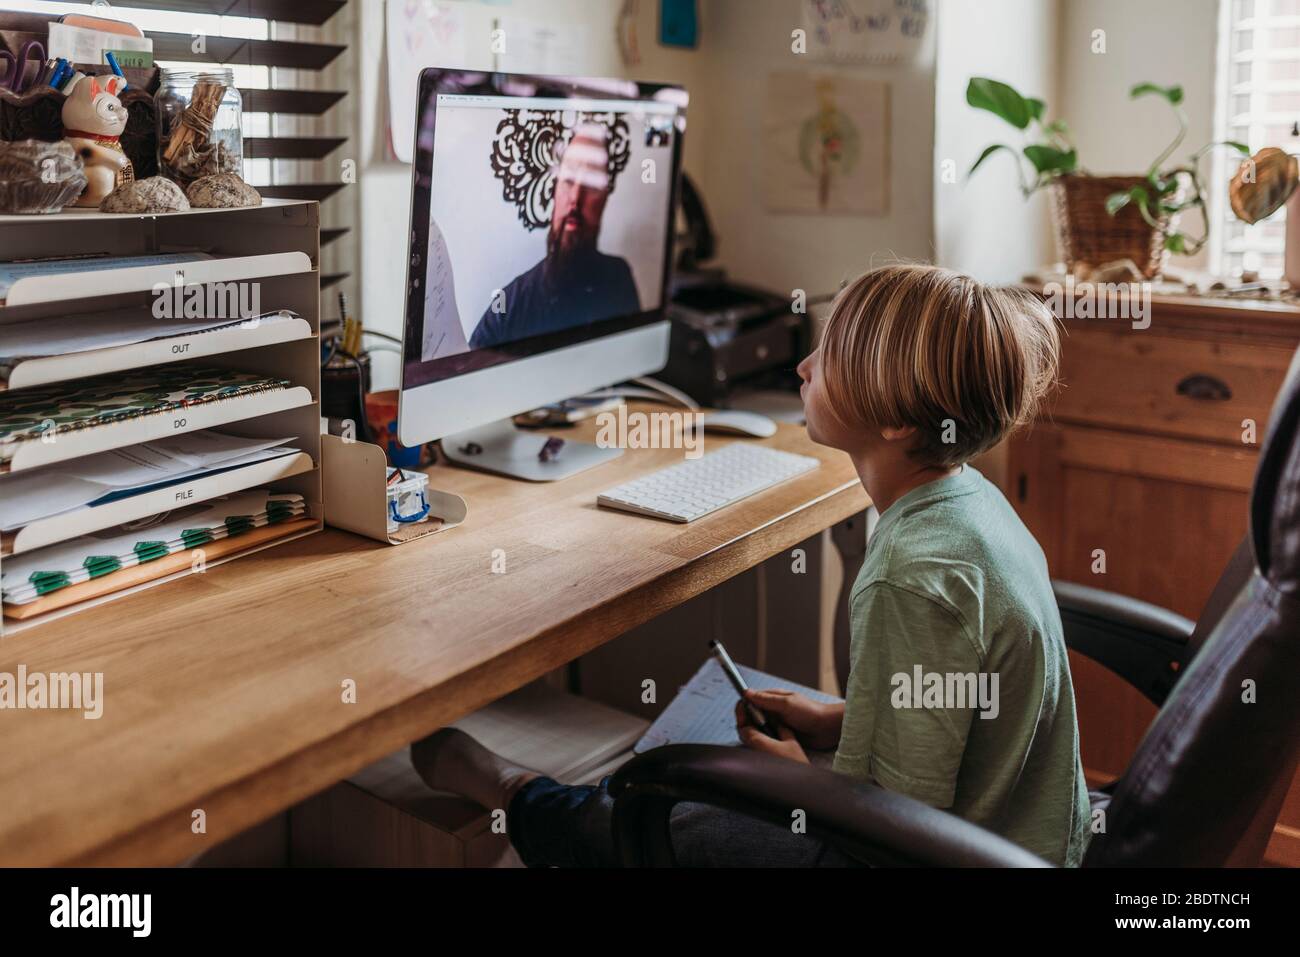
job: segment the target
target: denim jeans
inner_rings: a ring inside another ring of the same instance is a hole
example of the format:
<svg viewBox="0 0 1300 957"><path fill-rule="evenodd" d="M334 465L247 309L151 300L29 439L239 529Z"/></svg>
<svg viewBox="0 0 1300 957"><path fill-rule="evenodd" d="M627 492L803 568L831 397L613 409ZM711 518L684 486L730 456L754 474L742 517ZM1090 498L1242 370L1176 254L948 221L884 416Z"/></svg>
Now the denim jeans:
<svg viewBox="0 0 1300 957"><path fill-rule="evenodd" d="M608 792L608 776L597 786L564 786L545 776L529 782L513 797L507 812L507 832L522 861L529 867L618 867L612 825L613 800ZM701 804L683 802L674 809L670 818L670 835L678 865L689 867L834 867L855 866L851 860L815 838L730 811Z"/></svg>

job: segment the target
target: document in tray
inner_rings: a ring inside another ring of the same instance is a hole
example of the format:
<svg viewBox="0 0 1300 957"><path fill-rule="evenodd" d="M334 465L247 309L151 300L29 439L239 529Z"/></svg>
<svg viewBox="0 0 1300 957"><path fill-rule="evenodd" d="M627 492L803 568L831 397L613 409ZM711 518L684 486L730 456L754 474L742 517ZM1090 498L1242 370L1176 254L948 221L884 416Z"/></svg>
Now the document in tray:
<svg viewBox="0 0 1300 957"><path fill-rule="evenodd" d="M0 301L8 299L12 286L21 279L158 265L171 265L210 260L215 257L205 253L192 252L125 256L83 257L0 263Z"/></svg>
<svg viewBox="0 0 1300 957"><path fill-rule="evenodd" d="M291 439L246 438L213 431L202 431L88 456L29 472L15 473L0 479L0 531L9 532L40 520L102 504L187 479L228 470L295 453L299 450L282 446Z"/></svg>
<svg viewBox="0 0 1300 957"><path fill-rule="evenodd" d="M255 317L246 321L241 319L156 319L150 311L136 308L39 319L0 326L0 383L6 381L14 366L23 361L39 358L76 354L138 344L152 340L191 335L249 324L274 322L297 317L295 313L284 310Z"/></svg>
<svg viewBox="0 0 1300 957"><path fill-rule="evenodd" d="M668 744L709 744L738 746L740 742L736 729L735 706L739 698L716 659L710 656L633 748L637 754ZM754 690L781 689L799 692L817 701L838 702L840 698L743 666L737 666L748 686Z"/></svg>
<svg viewBox="0 0 1300 957"><path fill-rule="evenodd" d="M276 493L263 489L248 491L175 511L145 523L132 523L26 553L6 561L0 569L0 594L5 604L26 604L60 589L214 542L244 534L250 530L289 521L305 513L303 496L290 493Z"/></svg>
<svg viewBox="0 0 1300 957"><path fill-rule="evenodd" d="M56 440L61 435L114 423L288 388L289 380L186 363L180 363L94 377L79 381L32 388L0 394L0 462L10 462L23 442Z"/></svg>

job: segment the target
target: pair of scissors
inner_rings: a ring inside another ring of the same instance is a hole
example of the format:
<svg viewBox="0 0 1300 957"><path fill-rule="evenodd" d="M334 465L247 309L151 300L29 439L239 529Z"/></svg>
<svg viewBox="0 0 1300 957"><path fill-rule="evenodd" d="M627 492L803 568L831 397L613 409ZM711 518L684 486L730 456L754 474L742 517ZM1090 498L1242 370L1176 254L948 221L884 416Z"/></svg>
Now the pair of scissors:
<svg viewBox="0 0 1300 957"><path fill-rule="evenodd" d="M23 44L16 57L11 51L0 50L0 60L8 63L0 77L0 86L7 86L15 93L23 93L26 70L29 60L42 64L46 59L46 50L39 40L30 40ZM33 50L38 54L33 57Z"/></svg>

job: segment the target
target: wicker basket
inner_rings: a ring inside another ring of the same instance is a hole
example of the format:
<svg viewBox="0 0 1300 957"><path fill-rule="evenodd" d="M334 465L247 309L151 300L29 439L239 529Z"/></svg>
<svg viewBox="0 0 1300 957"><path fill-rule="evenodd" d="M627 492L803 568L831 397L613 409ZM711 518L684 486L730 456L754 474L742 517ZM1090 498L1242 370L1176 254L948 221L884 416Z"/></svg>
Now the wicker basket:
<svg viewBox="0 0 1300 957"><path fill-rule="evenodd" d="M1144 276L1151 279L1161 274L1169 252L1163 248L1163 232L1148 224L1137 207L1129 204L1112 217L1106 210L1106 199L1113 193L1124 192L1146 181L1141 177L1096 177L1083 174L1071 174L1057 178L1051 187L1054 219L1061 255L1068 268L1073 269L1076 264L1085 263L1093 267L1118 260L1131 259Z"/></svg>

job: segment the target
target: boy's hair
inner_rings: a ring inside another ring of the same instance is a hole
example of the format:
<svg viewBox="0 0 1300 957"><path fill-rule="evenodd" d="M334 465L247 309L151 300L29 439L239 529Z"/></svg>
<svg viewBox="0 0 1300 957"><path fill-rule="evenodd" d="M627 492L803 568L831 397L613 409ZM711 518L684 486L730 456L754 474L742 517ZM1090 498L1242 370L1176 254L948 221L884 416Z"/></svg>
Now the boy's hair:
<svg viewBox="0 0 1300 957"><path fill-rule="evenodd" d="M1039 402L1054 384L1058 368L1059 338L1055 319L1045 304L1026 289L989 286L954 271L926 265L898 264L872 270L847 286L836 299L821 340L823 378L830 406L842 423L851 427L916 427L917 438L909 454L927 466L958 466L992 447L1032 418Z"/></svg>

